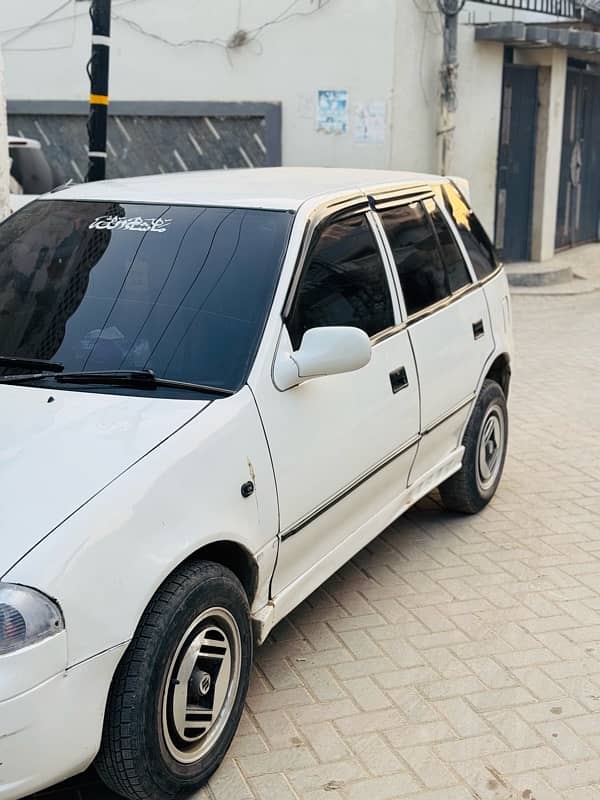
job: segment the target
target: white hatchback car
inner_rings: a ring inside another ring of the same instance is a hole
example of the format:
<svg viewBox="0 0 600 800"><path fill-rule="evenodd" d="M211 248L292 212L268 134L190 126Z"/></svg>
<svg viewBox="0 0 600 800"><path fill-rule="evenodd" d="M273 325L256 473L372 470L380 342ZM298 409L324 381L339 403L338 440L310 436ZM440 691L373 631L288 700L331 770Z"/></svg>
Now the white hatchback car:
<svg viewBox="0 0 600 800"><path fill-rule="evenodd" d="M285 615L410 506L437 486L447 508L473 514L488 502L498 486L506 454L512 325L507 280L460 181L418 174L317 169L267 169L197 173L110 181L67 188L27 205L0 225L0 497L0 799L12 800L82 771L93 762L109 787L131 800L164 800L191 791L206 781L222 760L238 726L248 685L253 649Z"/></svg>

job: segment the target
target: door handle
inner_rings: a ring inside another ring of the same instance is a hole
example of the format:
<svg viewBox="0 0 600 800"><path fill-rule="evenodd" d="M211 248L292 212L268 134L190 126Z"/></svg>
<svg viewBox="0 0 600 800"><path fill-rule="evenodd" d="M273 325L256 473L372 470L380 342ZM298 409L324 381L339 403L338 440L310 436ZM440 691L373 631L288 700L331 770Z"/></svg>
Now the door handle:
<svg viewBox="0 0 600 800"><path fill-rule="evenodd" d="M480 320L472 324L474 340L476 340L484 336L485 331L484 326L483 320Z"/></svg>
<svg viewBox="0 0 600 800"><path fill-rule="evenodd" d="M392 390L394 394L405 388L409 385L408 379L405 367L400 367L390 373L390 381Z"/></svg>

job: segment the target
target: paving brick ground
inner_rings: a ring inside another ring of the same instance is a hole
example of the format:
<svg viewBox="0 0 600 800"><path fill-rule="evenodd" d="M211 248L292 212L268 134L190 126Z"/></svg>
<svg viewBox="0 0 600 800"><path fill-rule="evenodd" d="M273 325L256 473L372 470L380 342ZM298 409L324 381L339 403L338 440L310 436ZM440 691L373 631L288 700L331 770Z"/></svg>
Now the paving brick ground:
<svg viewBox="0 0 600 800"><path fill-rule="evenodd" d="M511 446L503 483L492 505L477 517L463 517L443 512L433 496L392 526L280 625L258 654L247 709L228 759L196 800L587 800L600 796L600 293L575 297L515 297L513 305L518 356L511 400ZM51 800L107 800L110 796L89 774L58 789Z"/></svg>

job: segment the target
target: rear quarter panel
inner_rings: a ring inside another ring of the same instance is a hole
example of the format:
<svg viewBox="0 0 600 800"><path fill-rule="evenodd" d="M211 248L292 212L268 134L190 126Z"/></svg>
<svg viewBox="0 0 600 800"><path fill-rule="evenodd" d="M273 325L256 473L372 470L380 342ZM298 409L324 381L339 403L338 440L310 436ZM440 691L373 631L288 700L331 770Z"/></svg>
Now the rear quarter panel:
<svg viewBox="0 0 600 800"><path fill-rule="evenodd" d="M514 345L512 327L512 313L508 280L503 267L498 273L484 284L483 288L489 309L495 343L494 358L502 354L507 354L512 364L514 353Z"/></svg>

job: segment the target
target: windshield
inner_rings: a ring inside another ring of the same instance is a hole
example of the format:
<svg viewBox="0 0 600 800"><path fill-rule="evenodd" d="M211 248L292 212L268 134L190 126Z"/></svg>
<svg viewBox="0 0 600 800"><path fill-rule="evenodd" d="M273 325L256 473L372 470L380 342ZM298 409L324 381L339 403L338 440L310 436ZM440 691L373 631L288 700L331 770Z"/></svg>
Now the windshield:
<svg viewBox="0 0 600 800"><path fill-rule="evenodd" d="M248 209L53 200L39 200L23 208L0 225L0 355L60 362L66 371L134 370L149 369L162 378L236 390L245 382L272 301L292 221L291 213ZM0 375L18 374L14 367L2 366Z"/></svg>

